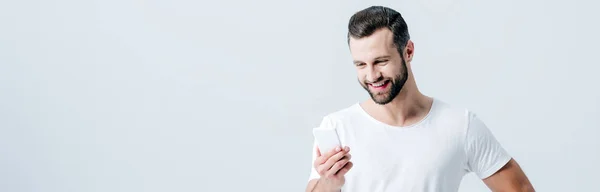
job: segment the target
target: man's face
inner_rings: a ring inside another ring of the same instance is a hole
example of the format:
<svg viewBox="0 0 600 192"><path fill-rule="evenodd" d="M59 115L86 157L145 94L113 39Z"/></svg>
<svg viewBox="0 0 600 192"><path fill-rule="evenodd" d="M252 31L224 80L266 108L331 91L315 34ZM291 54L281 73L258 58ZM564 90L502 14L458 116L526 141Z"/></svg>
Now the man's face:
<svg viewBox="0 0 600 192"><path fill-rule="evenodd" d="M359 82L362 86L370 95L375 102L382 105L389 103L399 94L408 77L407 68L404 60L393 43L393 35L391 31L387 29L379 29L370 36L359 39L351 38L349 43L350 49L357 71Z"/></svg>

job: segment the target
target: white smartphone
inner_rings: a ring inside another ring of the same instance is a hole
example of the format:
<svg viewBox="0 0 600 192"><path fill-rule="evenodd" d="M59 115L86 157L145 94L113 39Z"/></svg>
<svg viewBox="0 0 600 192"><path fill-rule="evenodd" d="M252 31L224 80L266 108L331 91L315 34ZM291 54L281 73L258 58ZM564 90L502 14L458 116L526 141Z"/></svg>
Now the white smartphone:
<svg viewBox="0 0 600 192"><path fill-rule="evenodd" d="M323 154L327 153L334 149L336 147L341 147L341 143L338 136L336 129L330 128L313 128L313 134L320 152Z"/></svg>

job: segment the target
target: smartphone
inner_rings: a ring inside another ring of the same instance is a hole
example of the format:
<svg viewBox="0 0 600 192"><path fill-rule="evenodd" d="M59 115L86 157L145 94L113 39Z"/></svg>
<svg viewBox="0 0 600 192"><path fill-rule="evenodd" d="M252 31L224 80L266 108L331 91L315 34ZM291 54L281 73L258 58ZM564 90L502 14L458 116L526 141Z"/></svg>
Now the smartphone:
<svg viewBox="0 0 600 192"><path fill-rule="evenodd" d="M329 152L338 146L341 147L341 143L338 136L336 129L330 128L313 128L313 135L315 138L318 147L322 155Z"/></svg>

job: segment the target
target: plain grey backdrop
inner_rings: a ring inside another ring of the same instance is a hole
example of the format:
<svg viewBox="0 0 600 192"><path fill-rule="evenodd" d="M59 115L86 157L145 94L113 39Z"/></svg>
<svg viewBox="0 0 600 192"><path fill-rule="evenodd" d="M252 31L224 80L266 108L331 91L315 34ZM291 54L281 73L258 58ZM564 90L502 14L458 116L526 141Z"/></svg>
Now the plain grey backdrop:
<svg viewBox="0 0 600 192"><path fill-rule="evenodd" d="M406 20L415 46L415 58L412 64L417 82L423 92L452 104L468 108L479 114L502 144L521 165L538 191L600 191L598 183L600 168L600 81L598 55L599 34L597 2L580 0L576 1L509 0L503 1L450 0L388 1L288 1L266 0L251 1L133 0L18 0L0 0L0 192L116 192L209 191L303 191L310 172L312 139L311 128L319 124L323 116L369 97L358 84L346 42L347 22L353 13L372 5L388 6L401 12ZM471 173L463 181L460 192L486 191L485 185Z"/></svg>

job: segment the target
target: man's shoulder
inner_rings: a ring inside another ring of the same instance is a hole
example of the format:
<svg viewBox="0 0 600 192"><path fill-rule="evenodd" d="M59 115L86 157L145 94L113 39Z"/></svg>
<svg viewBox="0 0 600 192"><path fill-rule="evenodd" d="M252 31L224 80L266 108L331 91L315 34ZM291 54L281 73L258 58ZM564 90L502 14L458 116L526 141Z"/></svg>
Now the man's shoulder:
<svg viewBox="0 0 600 192"><path fill-rule="evenodd" d="M436 98L434 104L436 116L438 120L446 121L446 124L449 120L451 122L458 123L458 125L463 125L459 127L468 127L471 121L476 118L476 112L473 111L466 107L454 105L440 100Z"/></svg>
<svg viewBox="0 0 600 192"><path fill-rule="evenodd" d="M336 127L342 124L346 124L362 118L364 115L361 108L359 103L357 102L350 105L332 112L327 113L322 119L321 126L332 127Z"/></svg>
<svg viewBox="0 0 600 192"><path fill-rule="evenodd" d="M325 115L323 119L333 121L338 121L348 119L353 119L361 115L361 110L362 110L358 102L350 105L344 108L339 109L336 111L331 112Z"/></svg>
<svg viewBox="0 0 600 192"><path fill-rule="evenodd" d="M451 104L442 100L435 98L434 97L434 102L432 108L433 111L434 109L434 113L438 113L440 116L445 117L450 117L454 118L467 117L471 112L467 108Z"/></svg>

